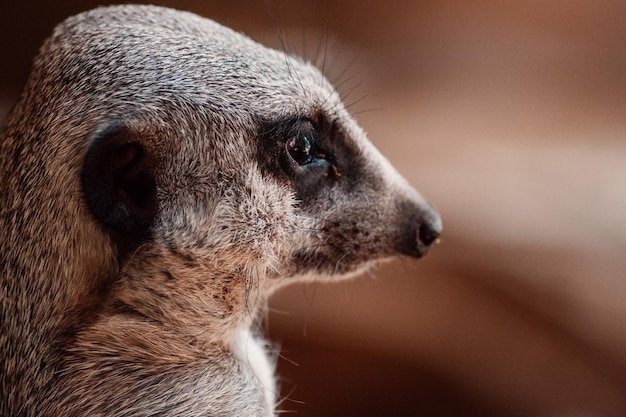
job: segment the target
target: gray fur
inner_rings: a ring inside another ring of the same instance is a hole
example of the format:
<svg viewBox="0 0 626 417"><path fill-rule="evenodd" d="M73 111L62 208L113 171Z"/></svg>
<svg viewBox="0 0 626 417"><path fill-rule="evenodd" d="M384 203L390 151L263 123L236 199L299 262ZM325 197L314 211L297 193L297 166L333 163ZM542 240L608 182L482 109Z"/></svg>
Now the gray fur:
<svg viewBox="0 0 626 417"><path fill-rule="evenodd" d="M271 292L285 284L318 275L336 279L370 267L373 261L400 254L421 257L442 229L437 215L370 144L324 76L304 61L266 48L222 26L189 13L149 6L116 6L93 10L65 20L42 46L23 94L0 131L0 416L273 416L276 393L270 359L260 337L249 330ZM124 235L109 228L107 205L101 221L87 185L88 151L113 126L122 126L123 132L154 160L155 210L145 231L129 243ZM295 134L292 125L315 130L328 154L316 156L324 171L296 163L287 156L286 141Z"/></svg>

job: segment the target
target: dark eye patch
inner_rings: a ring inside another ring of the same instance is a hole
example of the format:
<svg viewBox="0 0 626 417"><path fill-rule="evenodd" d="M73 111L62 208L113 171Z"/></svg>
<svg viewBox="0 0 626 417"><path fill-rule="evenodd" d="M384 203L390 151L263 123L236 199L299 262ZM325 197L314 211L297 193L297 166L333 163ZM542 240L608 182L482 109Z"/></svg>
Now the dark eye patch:
<svg viewBox="0 0 626 417"><path fill-rule="evenodd" d="M316 204L326 201L325 205L330 204L335 195L346 195L368 180L363 158L351 138L347 137L338 120L331 119L322 111L307 117L297 117L278 120L267 120L259 119L258 154L259 167L264 174L273 177L290 185L296 193L296 197L305 205Z"/></svg>
<svg viewBox="0 0 626 417"><path fill-rule="evenodd" d="M320 132L309 118L296 118L270 123L265 123L261 130L259 149L259 161L268 168L269 174L278 175L277 168L281 168L285 175L293 178L303 175L315 175L319 174L327 176L337 171L331 167L334 163L332 154L326 151L325 147L329 142L329 138L325 136L325 132Z"/></svg>

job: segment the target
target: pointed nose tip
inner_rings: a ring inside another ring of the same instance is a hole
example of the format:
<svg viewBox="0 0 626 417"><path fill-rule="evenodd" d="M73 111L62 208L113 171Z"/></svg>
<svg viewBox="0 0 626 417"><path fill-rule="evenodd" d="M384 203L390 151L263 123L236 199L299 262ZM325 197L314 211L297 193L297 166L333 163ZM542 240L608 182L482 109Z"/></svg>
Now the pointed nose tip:
<svg viewBox="0 0 626 417"><path fill-rule="evenodd" d="M432 209L426 212L422 217L422 221L417 231L417 240L418 252L420 256L425 255L432 244L438 241L442 231L442 222L440 216Z"/></svg>
<svg viewBox="0 0 626 417"><path fill-rule="evenodd" d="M395 249L401 254L416 258L420 258L426 254L431 246L438 241L442 231L442 222L438 213L429 205L421 200L416 200L402 202L398 204L400 220L396 227L389 229L397 231Z"/></svg>
<svg viewBox="0 0 626 417"><path fill-rule="evenodd" d="M429 215L420 226L418 229L418 242L425 246L430 246L440 237L442 229L442 224L439 216L433 213L434 214Z"/></svg>

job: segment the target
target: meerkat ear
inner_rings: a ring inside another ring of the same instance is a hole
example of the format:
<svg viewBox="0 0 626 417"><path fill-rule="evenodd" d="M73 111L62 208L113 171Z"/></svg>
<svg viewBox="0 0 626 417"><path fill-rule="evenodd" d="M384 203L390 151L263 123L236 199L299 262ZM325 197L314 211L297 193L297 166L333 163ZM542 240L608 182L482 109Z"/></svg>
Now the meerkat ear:
<svg viewBox="0 0 626 417"><path fill-rule="evenodd" d="M95 218L110 231L117 234L122 241L141 241L147 237L156 212L155 158L145 146L145 138L122 125L116 124L106 128L94 137L85 157L82 174L82 182L87 204Z"/></svg>

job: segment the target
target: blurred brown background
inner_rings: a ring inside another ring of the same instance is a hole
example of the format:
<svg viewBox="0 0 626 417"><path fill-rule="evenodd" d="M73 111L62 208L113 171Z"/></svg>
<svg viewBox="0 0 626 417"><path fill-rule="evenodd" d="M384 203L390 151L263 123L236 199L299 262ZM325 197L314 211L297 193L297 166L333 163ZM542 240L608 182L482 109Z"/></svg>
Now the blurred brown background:
<svg viewBox="0 0 626 417"><path fill-rule="evenodd" d="M283 348L278 363L284 399L281 408L301 416L626 416L626 3L621 0L431 1L390 0L382 2L346 0L294 1L264 0L198 1L155 1L154 3L191 10L239 30L264 43L280 48L278 28L286 35L289 48L318 61L340 89L373 142L443 214L445 231L441 244L420 262L400 261L382 266L373 274L350 282L330 285L311 284L290 288L274 296L268 327L272 339ZM39 44L61 18L100 4L90 0L62 0L55 2L4 2L0 8L0 115L4 115L16 99Z"/></svg>

